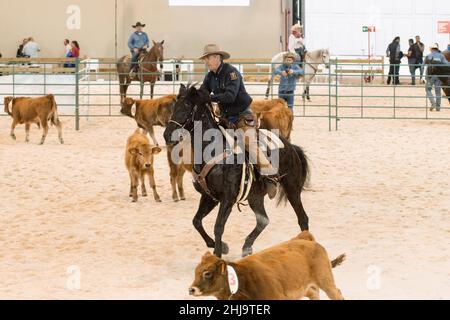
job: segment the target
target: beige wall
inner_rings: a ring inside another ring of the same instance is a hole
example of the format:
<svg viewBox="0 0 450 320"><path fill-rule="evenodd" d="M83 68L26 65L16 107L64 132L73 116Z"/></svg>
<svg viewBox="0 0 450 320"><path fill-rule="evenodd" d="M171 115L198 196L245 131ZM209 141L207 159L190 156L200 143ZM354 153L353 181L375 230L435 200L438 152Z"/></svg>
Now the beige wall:
<svg viewBox="0 0 450 320"><path fill-rule="evenodd" d="M216 42L229 51L235 58L268 58L280 51L280 37L282 33L282 20L280 0L251 0L251 7L169 7L168 0L118 0L118 55L128 53L126 43L132 31L131 25L139 20L146 23L150 38L157 41L165 40L165 57L197 57L206 43ZM42 48L41 57L58 57L63 55L64 49L62 43L64 38L79 40L83 54L92 57L114 57L115 48L114 39L114 0L41 0L37 1L25 0L20 1L10 0L0 0L0 10L3 14L0 23L0 50L5 58L14 56L21 38L33 36ZM81 30L67 30L66 21L69 16L66 12L69 5L78 5L81 10Z"/></svg>

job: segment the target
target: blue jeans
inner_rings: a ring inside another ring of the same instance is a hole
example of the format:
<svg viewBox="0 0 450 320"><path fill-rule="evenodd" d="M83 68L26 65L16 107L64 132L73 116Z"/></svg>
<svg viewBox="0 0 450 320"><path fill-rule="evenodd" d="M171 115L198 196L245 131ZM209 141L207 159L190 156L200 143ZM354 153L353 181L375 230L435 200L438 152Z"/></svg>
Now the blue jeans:
<svg viewBox="0 0 450 320"><path fill-rule="evenodd" d="M436 108L437 111L439 111L441 107L441 101L442 97L441 90L441 83L438 77L434 75L432 76L427 76L427 80L426 87L427 96L430 101L432 108ZM433 95L432 91L433 85L435 89L436 99L436 101Z"/></svg>
<svg viewBox="0 0 450 320"><path fill-rule="evenodd" d="M287 103L289 108L293 110L294 108L294 91L280 91L279 94L279 98L285 100Z"/></svg>
<svg viewBox="0 0 450 320"><path fill-rule="evenodd" d="M140 51L137 52L137 53L132 50L131 51L132 58L131 59L130 71L133 70L135 70L136 72L138 65L138 58L140 54Z"/></svg>

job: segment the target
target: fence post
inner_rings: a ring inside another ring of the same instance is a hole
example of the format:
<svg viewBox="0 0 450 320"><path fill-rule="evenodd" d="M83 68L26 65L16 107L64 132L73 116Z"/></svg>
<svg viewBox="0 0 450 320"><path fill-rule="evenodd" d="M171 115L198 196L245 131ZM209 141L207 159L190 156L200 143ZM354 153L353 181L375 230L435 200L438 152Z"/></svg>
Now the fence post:
<svg viewBox="0 0 450 320"><path fill-rule="evenodd" d="M80 59L76 58L75 69L75 127L76 131L79 131L80 129L80 125L79 102L79 60Z"/></svg>
<svg viewBox="0 0 450 320"><path fill-rule="evenodd" d="M335 105L336 110L335 115L336 119L335 124L335 130L338 131L338 127L339 117L338 119L339 114L338 105L338 73L336 72L338 67L338 60L336 60L335 75Z"/></svg>
<svg viewBox="0 0 450 320"><path fill-rule="evenodd" d="M329 79L328 83L329 87L329 116L328 114L329 122L329 129L330 133L332 130L331 123L332 119L331 110L331 64L330 62L329 71ZM336 59L337 61L337 58Z"/></svg>

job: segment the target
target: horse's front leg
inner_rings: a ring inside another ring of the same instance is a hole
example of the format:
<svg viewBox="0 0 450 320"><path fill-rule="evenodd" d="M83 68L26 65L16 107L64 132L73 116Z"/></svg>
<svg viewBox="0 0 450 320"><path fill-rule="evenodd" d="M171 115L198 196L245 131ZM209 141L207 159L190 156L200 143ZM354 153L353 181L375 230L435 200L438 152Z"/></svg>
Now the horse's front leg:
<svg viewBox="0 0 450 320"><path fill-rule="evenodd" d="M206 243L208 248L214 248L215 244L214 240L207 234L203 226L202 222L204 218L210 214L212 210L216 207L218 203L213 200L209 197L203 194L200 200L199 208L193 220L193 224L195 228L200 234Z"/></svg>
<svg viewBox="0 0 450 320"><path fill-rule="evenodd" d="M229 249L227 245L222 242L222 238L224 231L225 225L231 213L234 203L229 201L225 201L221 203L216 221L214 230L215 238L215 248L214 253L217 257L221 258L223 254L228 254Z"/></svg>
<svg viewBox="0 0 450 320"><path fill-rule="evenodd" d="M311 101L310 94L310 86L308 83L306 86L306 96L308 101Z"/></svg>
<svg viewBox="0 0 450 320"><path fill-rule="evenodd" d="M154 96L154 91L155 83L151 83L150 90L150 94L152 100Z"/></svg>
<svg viewBox="0 0 450 320"><path fill-rule="evenodd" d="M143 99L144 89L144 82L141 81L140 84L140 97L141 101Z"/></svg>

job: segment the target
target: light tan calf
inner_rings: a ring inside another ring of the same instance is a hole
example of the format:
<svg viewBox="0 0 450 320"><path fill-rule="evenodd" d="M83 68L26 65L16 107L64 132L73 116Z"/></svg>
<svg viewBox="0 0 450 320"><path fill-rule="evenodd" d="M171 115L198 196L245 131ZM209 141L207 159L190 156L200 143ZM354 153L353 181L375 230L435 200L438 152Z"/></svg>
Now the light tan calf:
<svg viewBox="0 0 450 320"><path fill-rule="evenodd" d="M160 198L157 192L154 176L154 169L153 165L154 161L154 155L159 154L162 148L151 146L148 137L142 133L140 129L137 129L133 135L128 138L125 154L125 162L130 178L130 196L133 202L138 202L138 196L137 189L140 181L141 185L142 196L146 198L147 194L145 183L145 176L149 175L150 187L152 188L155 201L161 202Z"/></svg>

